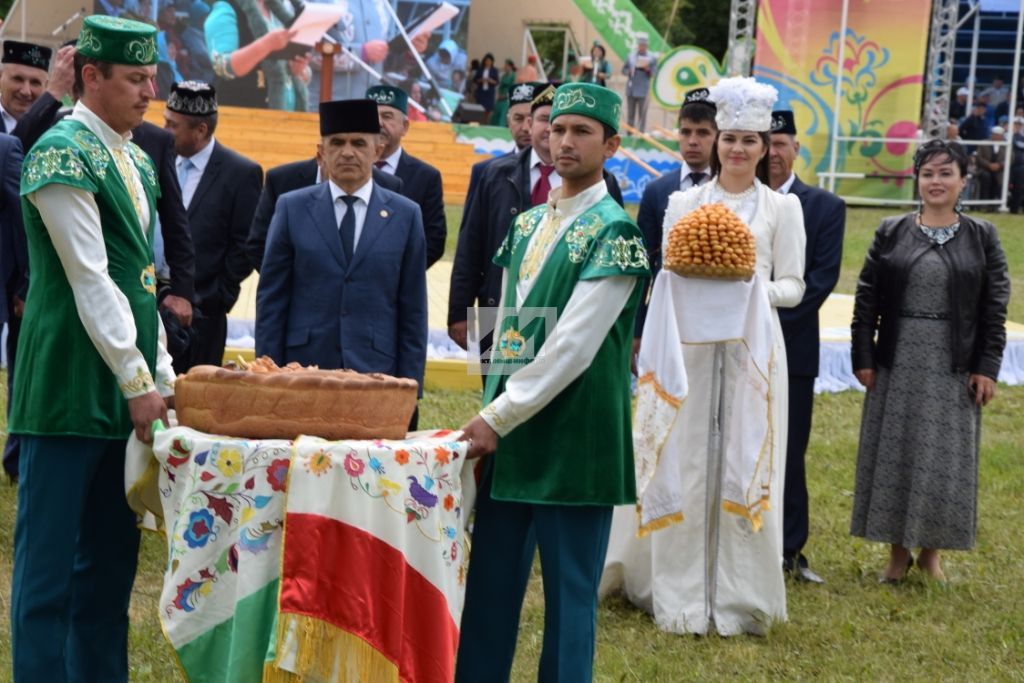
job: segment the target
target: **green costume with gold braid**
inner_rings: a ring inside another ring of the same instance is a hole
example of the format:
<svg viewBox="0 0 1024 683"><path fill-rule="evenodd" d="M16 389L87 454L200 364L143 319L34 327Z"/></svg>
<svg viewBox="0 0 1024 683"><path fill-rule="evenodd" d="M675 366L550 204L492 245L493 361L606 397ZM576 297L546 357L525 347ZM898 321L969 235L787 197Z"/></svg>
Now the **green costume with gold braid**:
<svg viewBox="0 0 1024 683"><path fill-rule="evenodd" d="M495 499L531 503L584 505L616 505L636 502L631 428L630 367L634 320L642 288L636 286L588 368L537 414L498 440L492 494ZM649 277L648 256L639 229L611 196L606 196L574 220L551 251L523 303L523 307L553 307L561 315L578 281L617 276ZM495 353L483 400L485 406L504 391L508 373L500 372L502 363L515 364L517 348L540 349L547 333L540 318L519 328L514 314L518 276L531 236L544 220L548 205L540 205L517 217L493 261L507 270L504 317L495 334Z"/></svg>
<svg viewBox="0 0 1024 683"><path fill-rule="evenodd" d="M24 160L21 188L23 216L32 272L27 300L41 303L27 307L19 341L18 365L33 371L17 373L10 422L11 433L125 439L133 427L125 398L115 376L100 355L81 322L69 281L37 208L26 199L28 195L54 182L93 193L99 210L110 277L129 302L137 333L136 345L149 366L149 376L141 375L135 381L153 388L158 342L158 319L152 243L159 190L154 164L138 146L129 143L126 148L141 176L151 224L141 228L132 197L116 166L115 159L97 136L82 123L65 118L42 136Z"/></svg>

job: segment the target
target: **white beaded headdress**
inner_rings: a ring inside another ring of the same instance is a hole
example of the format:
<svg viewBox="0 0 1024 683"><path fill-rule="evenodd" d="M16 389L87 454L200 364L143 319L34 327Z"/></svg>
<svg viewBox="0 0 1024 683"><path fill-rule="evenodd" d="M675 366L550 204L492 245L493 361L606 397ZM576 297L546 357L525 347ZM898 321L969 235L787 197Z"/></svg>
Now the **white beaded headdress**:
<svg viewBox="0 0 1024 683"><path fill-rule="evenodd" d="M778 97L778 92L774 87L760 83L750 77L724 78L711 87L708 98L716 105L716 123L719 130L738 130L764 132L771 130L773 109Z"/></svg>

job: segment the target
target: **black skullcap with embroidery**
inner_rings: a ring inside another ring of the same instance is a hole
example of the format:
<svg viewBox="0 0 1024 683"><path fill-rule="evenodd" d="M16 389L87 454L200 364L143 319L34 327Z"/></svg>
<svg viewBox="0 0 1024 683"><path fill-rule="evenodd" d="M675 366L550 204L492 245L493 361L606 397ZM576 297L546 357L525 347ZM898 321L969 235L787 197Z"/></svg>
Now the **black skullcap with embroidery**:
<svg viewBox="0 0 1024 683"><path fill-rule="evenodd" d="M36 68L48 71L53 51L50 48L34 44L12 40L5 40L3 46L2 64L17 64Z"/></svg>
<svg viewBox="0 0 1024 683"><path fill-rule="evenodd" d="M771 129L771 134L782 134L797 135L797 130L795 124L795 120L794 113L789 110L777 110L772 112Z"/></svg>
<svg viewBox="0 0 1024 683"><path fill-rule="evenodd" d="M552 106L554 101L557 85L551 84L536 92L531 104L531 113L544 106Z"/></svg>
<svg viewBox="0 0 1024 683"><path fill-rule="evenodd" d="M514 106L520 104L531 104L535 96L546 84L538 82L519 83L514 86L510 94L510 106Z"/></svg>
<svg viewBox="0 0 1024 683"><path fill-rule="evenodd" d="M211 85L201 81L184 81L172 84L171 91L166 102L167 109L180 114L192 116L209 116L217 113L218 109L215 88Z"/></svg>

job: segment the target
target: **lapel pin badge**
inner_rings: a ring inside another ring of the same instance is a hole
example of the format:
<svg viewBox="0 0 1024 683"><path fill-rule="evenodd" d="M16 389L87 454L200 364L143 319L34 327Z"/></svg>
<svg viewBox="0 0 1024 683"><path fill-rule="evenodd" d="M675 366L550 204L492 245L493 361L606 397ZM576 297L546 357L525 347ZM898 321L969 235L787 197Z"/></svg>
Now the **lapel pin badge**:
<svg viewBox="0 0 1024 683"><path fill-rule="evenodd" d="M383 218L387 218L389 214L388 213L386 210L381 210L380 212L380 216Z"/></svg>

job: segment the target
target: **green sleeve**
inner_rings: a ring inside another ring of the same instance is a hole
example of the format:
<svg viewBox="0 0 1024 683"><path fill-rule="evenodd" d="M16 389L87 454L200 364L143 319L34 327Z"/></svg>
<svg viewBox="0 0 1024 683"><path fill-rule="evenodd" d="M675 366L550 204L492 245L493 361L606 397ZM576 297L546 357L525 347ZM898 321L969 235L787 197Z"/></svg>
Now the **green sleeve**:
<svg viewBox="0 0 1024 683"><path fill-rule="evenodd" d="M92 193L97 192L99 188L94 175L88 165L84 151L70 140L61 136L43 136L25 157L21 177L21 195L28 195L48 185L56 183L82 189Z"/></svg>
<svg viewBox="0 0 1024 683"><path fill-rule="evenodd" d="M580 280L585 280L616 276L626 276L649 277L650 273L648 254L639 228L628 221L614 221L603 226L591 245L580 273Z"/></svg>

